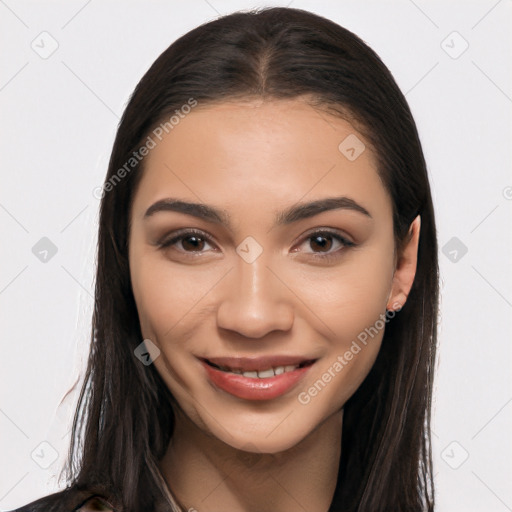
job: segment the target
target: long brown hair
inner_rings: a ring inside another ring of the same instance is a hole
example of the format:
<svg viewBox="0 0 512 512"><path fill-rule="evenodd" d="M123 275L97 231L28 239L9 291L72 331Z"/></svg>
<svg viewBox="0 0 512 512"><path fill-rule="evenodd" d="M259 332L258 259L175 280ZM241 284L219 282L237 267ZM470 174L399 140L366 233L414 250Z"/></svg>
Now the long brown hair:
<svg viewBox="0 0 512 512"><path fill-rule="evenodd" d="M438 301L438 269L435 221L427 171L417 129L407 103L392 76L375 52L353 33L327 19L303 10L287 8L269 8L231 14L199 26L177 40L161 54L138 84L120 121L109 165L101 204L92 341L87 370L73 425L68 470L69 480L75 487L100 492L126 511L153 510L162 490L151 468L164 455L174 429L173 397L153 365L145 366L133 354L142 337L130 280L128 252L130 206L143 169L144 160L126 169L126 164L154 129L192 99L201 105L254 97L273 99L308 97L313 105L351 121L368 140L377 155L381 178L392 199L396 248L400 247L415 216L422 216L416 277L405 306L387 325L379 355L369 375L344 407L342 454L336 489L330 512L433 511L434 497L430 428L433 373L436 352Z"/></svg>

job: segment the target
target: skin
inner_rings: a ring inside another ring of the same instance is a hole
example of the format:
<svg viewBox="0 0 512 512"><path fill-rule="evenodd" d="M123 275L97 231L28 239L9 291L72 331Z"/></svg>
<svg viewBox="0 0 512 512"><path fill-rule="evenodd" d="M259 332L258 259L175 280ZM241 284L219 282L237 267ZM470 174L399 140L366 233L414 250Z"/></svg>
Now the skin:
<svg viewBox="0 0 512 512"><path fill-rule="evenodd" d="M196 107L146 156L144 173L132 203L129 251L131 279L144 339L150 339L162 352L153 362L177 401L176 430L160 468L182 505L202 512L239 511L250 512L327 511L332 500L340 458L343 405L365 379L379 352L383 328L333 376L333 365L365 329L375 324L387 310L399 309L405 302L414 278L420 225L419 217L411 224L410 238L400 255L395 253L391 200L378 175L374 155L363 137L349 122L314 109L301 99L272 101L251 100ZM220 390L211 383L197 357L278 355L299 355L318 359L301 381L290 391L276 399L261 401L243 400ZM276 213L301 203L344 195L365 208L371 216L349 209L333 209L286 225L274 225ZM162 211L145 217L146 210L157 201L171 197L214 206L225 211L232 218L230 227L172 211ZM181 228L197 228L213 239L194 246L187 237L164 249L157 244ZM365 150L351 162L337 146L351 133L367 144ZM251 263L246 262L235 250L250 235L264 251ZM327 235L326 248L310 237L324 228L337 233L356 245L347 247ZM327 372L331 375L330 382L305 403L298 400Z"/></svg>

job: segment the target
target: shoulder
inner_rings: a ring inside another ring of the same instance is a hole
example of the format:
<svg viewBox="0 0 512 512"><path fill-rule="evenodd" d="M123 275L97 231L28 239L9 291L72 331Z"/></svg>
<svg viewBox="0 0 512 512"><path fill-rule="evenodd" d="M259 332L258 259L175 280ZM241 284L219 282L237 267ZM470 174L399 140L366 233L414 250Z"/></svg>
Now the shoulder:
<svg viewBox="0 0 512 512"><path fill-rule="evenodd" d="M12 512L102 512L117 512L104 498L97 495L91 495L91 492L70 488L42 498L16 509Z"/></svg>

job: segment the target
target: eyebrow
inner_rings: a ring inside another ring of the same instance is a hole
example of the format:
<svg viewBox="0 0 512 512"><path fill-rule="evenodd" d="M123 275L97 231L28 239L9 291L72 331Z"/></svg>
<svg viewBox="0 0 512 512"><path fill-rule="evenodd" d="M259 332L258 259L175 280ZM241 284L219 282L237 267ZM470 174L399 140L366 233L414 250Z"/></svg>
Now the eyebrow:
<svg viewBox="0 0 512 512"><path fill-rule="evenodd" d="M306 203L300 203L276 214L275 225L286 225L315 216L326 211L342 209L358 212L367 217L372 218L371 214L362 206L352 199L344 196L321 199ZM206 204L198 203L172 198L167 198L158 201L151 205L144 214L144 220L157 213L164 212L177 212L193 216L209 222L221 224L230 227L231 223L229 214L225 211Z"/></svg>

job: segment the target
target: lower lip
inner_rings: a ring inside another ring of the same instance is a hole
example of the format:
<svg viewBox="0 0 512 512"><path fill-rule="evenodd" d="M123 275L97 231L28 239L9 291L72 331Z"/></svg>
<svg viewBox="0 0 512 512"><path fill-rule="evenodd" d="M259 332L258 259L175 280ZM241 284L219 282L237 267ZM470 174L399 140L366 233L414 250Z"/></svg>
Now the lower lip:
<svg viewBox="0 0 512 512"><path fill-rule="evenodd" d="M283 395L302 379L312 366L311 365L264 379L244 377L243 375L226 372L216 369L205 362L201 361L211 382L218 388L236 397L248 400L271 400Z"/></svg>

